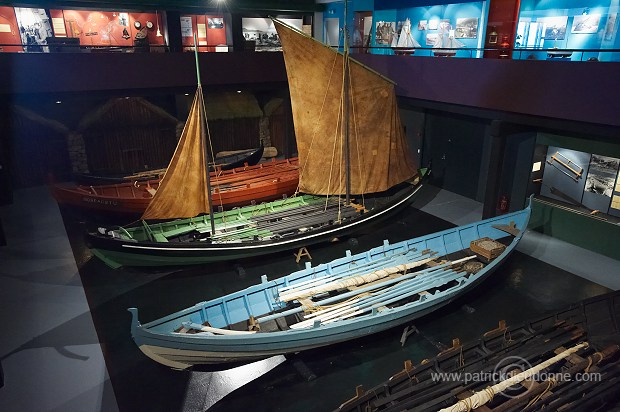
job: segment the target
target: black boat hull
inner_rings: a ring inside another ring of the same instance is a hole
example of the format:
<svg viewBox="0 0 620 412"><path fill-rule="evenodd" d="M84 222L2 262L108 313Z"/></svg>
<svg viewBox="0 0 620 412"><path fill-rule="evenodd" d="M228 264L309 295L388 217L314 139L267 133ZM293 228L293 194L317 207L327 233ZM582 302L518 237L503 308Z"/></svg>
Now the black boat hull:
<svg viewBox="0 0 620 412"><path fill-rule="evenodd" d="M95 233L86 234L86 243L93 253L111 267L116 268L123 266L138 266L187 265L240 259L280 252L327 241L337 237L349 235L391 216L409 205L423 185L419 184L414 187L410 186L402 190L381 208L377 208L361 215L343 224L333 224L296 235L273 240L238 243L208 244L197 242L184 243L178 242L138 242L125 240Z"/></svg>

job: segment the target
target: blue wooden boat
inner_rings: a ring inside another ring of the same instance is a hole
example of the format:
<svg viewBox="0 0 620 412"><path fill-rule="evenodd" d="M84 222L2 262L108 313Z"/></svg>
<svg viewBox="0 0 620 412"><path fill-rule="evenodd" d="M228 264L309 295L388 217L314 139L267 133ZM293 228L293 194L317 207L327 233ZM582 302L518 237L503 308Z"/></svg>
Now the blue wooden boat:
<svg viewBox="0 0 620 412"><path fill-rule="evenodd" d="M244 363L275 355L293 353L354 339L391 328L425 315L445 305L482 282L512 253L521 238L530 218L530 205L523 210L393 244L385 240L383 245L355 255L347 251L346 256L312 268L309 263L304 269L269 282L264 275L261 283L231 294L196 305L143 325L139 321L137 308L129 308L132 315L131 330L134 341L147 356L160 363L176 369L185 369L195 365L210 365L226 363Z"/></svg>

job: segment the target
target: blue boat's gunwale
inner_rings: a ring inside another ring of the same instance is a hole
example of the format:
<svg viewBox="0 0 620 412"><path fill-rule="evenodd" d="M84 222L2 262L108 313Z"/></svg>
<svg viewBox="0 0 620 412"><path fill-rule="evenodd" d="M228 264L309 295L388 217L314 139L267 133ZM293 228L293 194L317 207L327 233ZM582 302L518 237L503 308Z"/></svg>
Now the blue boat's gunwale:
<svg viewBox="0 0 620 412"><path fill-rule="evenodd" d="M178 335L162 334L145 331L137 331L141 335L133 338L144 338L143 344L186 350L195 350L224 353L232 351L245 353L249 359L256 354L268 352L275 352L297 351L343 341L388 329L400 324L408 319L414 319L447 304L459 295L472 288L491 274L510 254L518 242L519 235L509 246L504 253L494 260L494 264L487 266L488 269L470 277L466 283L429 297L422 302L414 302L416 309L414 313L408 310L413 305L406 305L381 312L375 315L369 315L353 319L336 322L316 328L275 332L240 336L227 335L207 337L203 335Z"/></svg>
<svg viewBox="0 0 620 412"><path fill-rule="evenodd" d="M371 328L386 329L384 326L397 322L416 313L425 311L429 304L437 305L450 300L454 295L462 293L480 282L508 257L522 236L529 219L530 209L525 210L427 235L390 245L385 243L381 246L352 256L349 251L345 257L337 259L329 264L319 265L313 268L309 267L279 279L255 285L240 291L196 305L139 327L137 323L133 329L134 339L144 343L179 348L203 348L211 347L215 350L222 350L236 345L250 351L253 345L277 344L281 348L297 345L303 339L335 341L350 339L352 335ZM200 311L207 305L218 305L249 293L260 293L275 287L281 287L288 280L295 280L308 276L318 276L329 272L335 265L342 266L352 261L369 260L379 254L394 253L399 249L431 239L440 237L445 240L446 234L459 234L460 245L464 246L460 233L474 228L476 234L480 234L480 228L488 229L495 224L516 221L520 232L502 254L478 274L473 276L453 290L448 290L429 297L423 302L419 301L380 312L374 315L366 315L348 320L343 320L315 328L292 330L240 336L231 335L209 336L202 334L175 334L153 330L155 327ZM409 313L414 305L415 313Z"/></svg>

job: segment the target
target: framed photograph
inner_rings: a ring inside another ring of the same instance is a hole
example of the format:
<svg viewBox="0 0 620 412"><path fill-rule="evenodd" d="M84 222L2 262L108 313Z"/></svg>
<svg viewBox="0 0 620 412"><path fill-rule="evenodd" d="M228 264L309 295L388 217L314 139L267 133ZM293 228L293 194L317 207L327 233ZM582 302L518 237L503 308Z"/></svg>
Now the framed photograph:
<svg viewBox="0 0 620 412"><path fill-rule="evenodd" d="M451 29L452 27L449 19L441 19L439 23L439 29L442 30L446 31Z"/></svg>
<svg viewBox="0 0 620 412"><path fill-rule="evenodd" d="M589 169L584 190L586 192L593 193L611 198L614 191L614 187L620 163L619 159L593 154L589 165Z"/></svg>
<svg viewBox="0 0 620 412"><path fill-rule="evenodd" d="M207 27L210 29L220 29L224 28L224 25L223 18L208 18L208 23Z"/></svg>
<svg viewBox="0 0 620 412"><path fill-rule="evenodd" d="M129 20L128 13L124 12L120 12L119 14L118 12L118 22L119 26L121 26L125 27L129 26Z"/></svg>
<svg viewBox="0 0 620 412"><path fill-rule="evenodd" d="M376 23L375 34L375 43L379 45L387 45L391 44L392 37L396 32L396 22L387 22L381 21Z"/></svg>
<svg viewBox="0 0 620 412"><path fill-rule="evenodd" d="M613 36L616 29L616 23L617 15L618 14L614 13L613 14L609 14L608 17L605 29L604 36L604 40L613 40Z"/></svg>
<svg viewBox="0 0 620 412"><path fill-rule="evenodd" d="M538 23L543 24L542 34L543 33L542 39L561 40L565 39L568 16L558 16L556 17L548 17L536 19Z"/></svg>
<svg viewBox="0 0 620 412"><path fill-rule="evenodd" d="M259 17L242 17L242 31L245 41L254 41L256 46L259 46L259 51L272 51L281 50L281 45L280 40L273 22L271 19ZM300 31L302 30L303 23L303 19L292 18L290 18L280 20Z"/></svg>
<svg viewBox="0 0 620 412"><path fill-rule="evenodd" d="M180 19L181 27L181 31L182 37L193 37L192 20L191 16L181 16Z"/></svg>
<svg viewBox="0 0 620 412"><path fill-rule="evenodd" d="M478 18L458 18L456 22L456 26L455 35L456 38L477 38Z"/></svg>
<svg viewBox="0 0 620 412"><path fill-rule="evenodd" d="M597 32L600 21L600 14L590 14L586 15L577 15L574 17L572 26L571 33L582 34L591 34Z"/></svg>
<svg viewBox="0 0 620 412"><path fill-rule="evenodd" d="M437 43L438 37L439 35L436 33L427 33L426 36L426 45L429 46L433 46Z"/></svg>
<svg viewBox="0 0 620 412"><path fill-rule="evenodd" d="M439 25L439 21L435 19L433 20L429 20L428 25L428 30L437 30Z"/></svg>
<svg viewBox="0 0 620 412"><path fill-rule="evenodd" d="M466 17L461 19L456 19L456 26L455 37L458 37L462 39L475 39L478 35L478 17Z"/></svg>
<svg viewBox="0 0 620 412"><path fill-rule="evenodd" d="M418 30L422 31L427 30L428 22L428 20L420 20L418 23Z"/></svg>

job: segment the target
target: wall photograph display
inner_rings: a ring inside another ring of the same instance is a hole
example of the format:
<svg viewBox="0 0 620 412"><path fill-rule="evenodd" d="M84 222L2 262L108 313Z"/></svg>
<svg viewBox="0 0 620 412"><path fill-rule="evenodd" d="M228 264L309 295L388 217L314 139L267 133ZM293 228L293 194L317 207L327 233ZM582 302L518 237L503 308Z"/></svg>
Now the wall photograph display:
<svg viewBox="0 0 620 412"><path fill-rule="evenodd" d="M538 18L537 21L543 24L543 39L558 40L562 40L565 38L568 18L568 16L558 16L556 17L550 17Z"/></svg>
<svg viewBox="0 0 620 412"><path fill-rule="evenodd" d="M456 24L455 37L460 38L477 38L478 18L457 18Z"/></svg>
<svg viewBox="0 0 620 412"><path fill-rule="evenodd" d="M426 38L426 45L429 46L434 46L436 43L437 45L438 37L439 35L436 33L427 33Z"/></svg>
<svg viewBox="0 0 620 412"><path fill-rule="evenodd" d="M193 37L192 23L192 19L191 16L181 16L180 18L181 32L182 37Z"/></svg>
<svg viewBox="0 0 620 412"><path fill-rule="evenodd" d="M224 25L223 18L213 18L209 17L208 20L208 28L211 29L223 29L224 27Z"/></svg>
<svg viewBox="0 0 620 412"><path fill-rule="evenodd" d="M244 18L242 20L242 32L245 40L251 41L255 41L259 51L268 51L281 50L281 43L272 20L269 18ZM301 19L279 19L283 22L301 31L303 24L303 20Z"/></svg>
<svg viewBox="0 0 620 412"><path fill-rule="evenodd" d="M380 21L376 23L375 32L375 43L379 45L387 45L391 44L392 38L396 32L396 22L388 22Z"/></svg>
<svg viewBox="0 0 620 412"><path fill-rule="evenodd" d="M420 20L418 23L418 30L421 31L427 30L428 22L428 20Z"/></svg>
<svg viewBox="0 0 620 412"><path fill-rule="evenodd" d="M585 192L589 192L608 197L612 196L620 162L620 159L593 154L590 161L590 165L584 190Z"/></svg>
<svg viewBox="0 0 620 412"><path fill-rule="evenodd" d="M15 12L19 29L22 44L26 46L26 51L43 51L42 45L47 44L46 38L52 36L52 31L50 21L44 9L26 8L15 7Z"/></svg>
<svg viewBox="0 0 620 412"><path fill-rule="evenodd" d="M428 30L436 30L438 29L439 21L440 20L434 19L433 20L429 20L428 25Z"/></svg>
<svg viewBox="0 0 620 412"><path fill-rule="evenodd" d="M571 33L578 33L587 34L596 33L598 29L600 22L601 14L589 14L585 15L578 15L574 16Z"/></svg>
<svg viewBox="0 0 620 412"><path fill-rule="evenodd" d="M613 40L614 33L615 31L617 18L617 14L613 13L608 15L607 21L604 34L604 39L607 40Z"/></svg>
<svg viewBox="0 0 620 412"><path fill-rule="evenodd" d="M620 159L606 156L549 146L545 158L540 195L574 206L583 211L595 211L605 214L619 216L620 210L615 209L613 200L615 199L617 204L619 192L618 173L620 166Z"/></svg>

